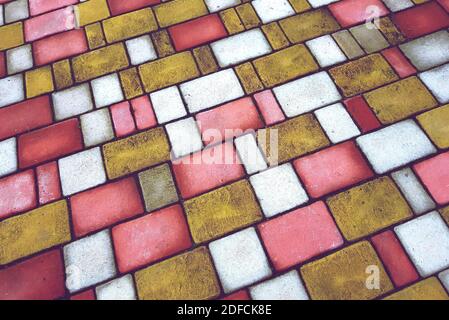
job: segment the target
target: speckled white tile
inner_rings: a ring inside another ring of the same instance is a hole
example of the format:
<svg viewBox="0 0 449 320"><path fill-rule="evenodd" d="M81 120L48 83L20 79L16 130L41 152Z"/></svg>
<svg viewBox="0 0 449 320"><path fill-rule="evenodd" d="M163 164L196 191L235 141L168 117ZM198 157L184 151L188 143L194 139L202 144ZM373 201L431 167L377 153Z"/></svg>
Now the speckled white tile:
<svg viewBox="0 0 449 320"><path fill-rule="evenodd" d="M3 25L4 25L4 24L3 11L4 13L3 5L0 4L0 26Z"/></svg>
<svg viewBox="0 0 449 320"><path fill-rule="evenodd" d="M200 133L196 122L193 117L191 117L186 119L180 120L166 125L167 133L172 146L172 154L175 158L179 158L202 149L203 145Z"/></svg>
<svg viewBox="0 0 449 320"><path fill-rule="evenodd" d="M210 252L225 293L233 291L252 284L271 275L271 270L259 239L253 227L244 230L212 242L209 245Z"/></svg>
<svg viewBox="0 0 449 320"><path fill-rule="evenodd" d="M88 83L80 85L62 91L56 92L52 94L53 103L55 115L56 120L61 120L75 116L86 112L94 108Z"/></svg>
<svg viewBox="0 0 449 320"><path fill-rule="evenodd" d="M435 148L425 134L413 120L406 120L358 138L357 143L372 165L377 174L381 174L401 166L409 163L436 152Z"/></svg>
<svg viewBox="0 0 449 320"><path fill-rule="evenodd" d="M346 61L347 59L345 55L335 41L330 35L326 35L306 42L307 46L318 62L321 67L326 67L330 66Z"/></svg>
<svg viewBox="0 0 449 320"><path fill-rule="evenodd" d="M14 137L0 142L0 177L7 175L16 171L17 169L17 147L16 138Z"/></svg>
<svg viewBox="0 0 449 320"><path fill-rule="evenodd" d="M277 277L273 279L268 280L250 288L250 293L253 300L310 300L304 286L296 270L294 270L282 275Z"/></svg>
<svg viewBox="0 0 449 320"><path fill-rule="evenodd" d="M290 16L295 14L295 12L288 0L253 0L252 3L253 7L264 24L277 20Z"/></svg>
<svg viewBox="0 0 449 320"><path fill-rule="evenodd" d="M0 108L7 105L22 101L25 98L24 93L24 88L23 77L20 73L16 75L0 79Z"/></svg>
<svg viewBox="0 0 449 320"><path fill-rule="evenodd" d="M149 35L145 35L140 37L129 40L126 41L126 45L129 56L132 64L135 65L141 64L152 60L157 59L157 54L154 47Z"/></svg>
<svg viewBox="0 0 449 320"><path fill-rule="evenodd" d="M83 115L80 117L81 121L81 127L83 135L85 145L88 147L97 145L110 140L114 138L114 133L113 131L111 118L108 109L104 107L104 109L97 110Z"/></svg>
<svg viewBox="0 0 449 320"><path fill-rule="evenodd" d="M150 94L151 102L158 121L161 124L177 119L184 117L187 113L178 88L179 87L173 86Z"/></svg>
<svg viewBox="0 0 449 320"><path fill-rule="evenodd" d="M23 20L29 17L28 6L28 0L15 0L4 5L5 22L8 23L14 22L16 21Z"/></svg>
<svg viewBox="0 0 449 320"><path fill-rule="evenodd" d="M33 60L32 56L31 45L24 45L19 47L8 50L6 53L7 66L8 74L12 74L27 70L33 67Z"/></svg>
<svg viewBox="0 0 449 320"><path fill-rule="evenodd" d="M92 87L95 103L97 108L107 106L121 101L124 99L118 76L116 73L90 81Z"/></svg>
<svg viewBox="0 0 449 320"><path fill-rule="evenodd" d="M128 274L128 275L122 277L111 281L96 288L97 300L136 300L136 294L135 290L132 276Z"/></svg>
<svg viewBox="0 0 449 320"><path fill-rule="evenodd" d="M81 239L64 246L64 258L67 278L66 285L69 291L73 292L109 279L116 275L116 269L113 255L113 251L109 231L105 230Z"/></svg>
<svg viewBox="0 0 449 320"><path fill-rule="evenodd" d="M241 1L239 0L205 0L205 2L210 12L215 12L220 11L227 8L241 4Z"/></svg>
<svg viewBox="0 0 449 320"><path fill-rule="evenodd" d="M442 282L446 289L447 290L449 291L449 269L440 273L439 276L440 281Z"/></svg>
<svg viewBox="0 0 449 320"><path fill-rule="evenodd" d="M440 103L449 103L449 64L444 65L439 67L419 74L419 77L434 95Z"/></svg>
<svg viewBox="0 0 449 320"><path fill-rule="evenodd" d="M239 157L243 164L247 173L252 174L263 170L267 168L267 164L263 156L261 151L258 146L254 135L250 133L239 137L235 139L235 143L236 147Z"/></svg>
<svg viewBox="0 0 449 320"><path fill-rule="evenodd" d="M401 242L421 276L426 277L449 267L449 229L448 227L438 212L434 211L425 215L403 224L395 228L395 230Z"/></svg>
<svg viewBox="0 0 449 320"><path fill-rule="evenodd" d="M340 0L308 0L308 1L313 8L316 8L322 6L327 5L334 2L338 1Z"/></svg>
<svg viewBox="0 0 449 320"><path fill-rule="evenodd" d="M315 115L331 141L334 143L338 143L347 140L356 136L360 135L360 131L348 113L345 108L340 102L336 104L332 105L315 111Z"/></svg>
<svg viewBox="0 0 449 320"><path fill-rule="evenodd" d="M410 0L383 0L384 4L393 12L395 12L403 10L414 6L414 3Z"/></svg>

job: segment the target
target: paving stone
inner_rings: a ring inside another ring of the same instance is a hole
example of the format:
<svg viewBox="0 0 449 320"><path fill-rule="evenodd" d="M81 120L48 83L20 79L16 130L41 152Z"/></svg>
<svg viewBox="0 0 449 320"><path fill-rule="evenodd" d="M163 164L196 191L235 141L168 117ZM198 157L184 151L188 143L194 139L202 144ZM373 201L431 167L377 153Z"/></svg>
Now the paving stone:
<svg viewBox="0 0 449 320"><path fill-rule="evenodd" d="M106 42L102 26L100 22L99 22L92 24L85 27L85 30L87 39L89 46L90 49L94 49L105 46Z"/></svg>
<svg viewBox="0 0 449 320"><path fill-rule="evenodd" d="M410 0L383 0L383 1L388 8L393 12L395 12L403 10L414 6L414 3Z"/></svg>
<svg viewBox="0 0 449 320"><path fill-rule="evenodd" d="M166 125L167 134L172 146L172 153L175 158L179 158L202 149L203 145L199 131L198 127L193 117L184 119Z"/></svg>
<svg viewBox="0 0 449 320"><path fill-rule="evenodd" d="M332 36L340 47L341 49L346 55L349 59L352 59L357 58L364 55L364 51L356 41L348 30L342 30L332 34Z"/></svg>
<svg viewBox="0 0 449 320"><path fill-rule="evenodd" d="M307 293L297 272L298 271L290 271L290 272L270 280L268 280L250 288L251 297L255 300L309 300Z"/></svg>
<svg viewBox="0 0 449 320"><path fill-rule="evenodd" d="M69 61L69 60L66 59L55 63L53 64L53 68L54 80L56 89L60 90L68 87L74 84L73 83L71 68Z"/></svg>
<svg viewBox="0 0 449 320"><path fill-rule="evenodd" d="M251 3L264 24L277 20L296 14L295 13L288 0L255 0Z"/></svg>
<svg viewBox="0 0 449 320"><path fill-rule="evenodd" d="M55 114L56 120L61 120L69 118L73 116L81 114L93 109L93 104L88 84L83 84L62 91L56 92L52 94L53 103Z"/></svg>
<svg viewBox="0 0 449 320"><path fill-rule="evenodd" d="M130 57L131 64L138 65L156 59L157 55L150 37L147 35L145 35L140 37L129 40L126 41L126 45L128 53Z"/></svg>
<svg viewBox="0 0 449 320"><path fill-rule="evenodd" d="M351 28L350 31L354 37L368 54L376 52L389 47L389 44L382 34L373 23L370 22Z"/></svg>
<svg viewBox="0 0 449 320"><path fill-rule="evenodd" d="M1 179L0 182L0 219L7 218L17 213L29 210L33 208L37 205L36 201L35 178L32 170L27 170Z"/></svg>
<svg viewBox="0 0 449 320"><path fill-rule="evenodd" d="M50 65L42 68L32 70L25 73L25 78L26 94L27 98L32 98L47 93L52 92L54 89L52 74Z"/></svg>
<svg viewBox="0 0 449 320"><path fill-rule="evenodd" d="M413 285L393 294L386 297L385 300L415 300L413 301L422 300L449 300L449 296L441 284L436 277L432 277L421 281Z"/></svg>
<svg viewBox="0 0 449 320"><path fill-rule="evenodd" d="M130 105L128 101L124 101L124 102L116 104L110 107L110 110L115 131L117 137L122 137L127 136L135 132L135 125L133 117L131 111Z"/></svg>
<svg viewBox="0 0 449 320"><path fill-rule="evenodd" d="M85 1L80 3L76 5L75 10L77 10L78 14L77 16L79 20L78 23L81 27L101 20L109 17L110 15L108 4L106 0L97 0L95 1Z"/></svg>
<svg viewBox="0 0 449 320"><path fill-rule="evenodd" d="M0 177L7 175L14 172L18 169L17 156L17 145L16 138L11 138L0 142L0 164L1 162L0 169Z"/></svg>
<svg viewBox="0 0 449 320"><path fill-rule="evenodd" d="M246 170L247 174L252 174L263 170L267 168L267 164L260 149L258 147L255 137L250 133L243 136L236 138L235 141L236 148L238 152L239 157Z"/></svg>
<svg viewBox="0 0 449 320"><path fill-rule="evenodd" d="M108 141L114 138L114 133L112 127L111 118L109 113L107 109L101 109L85 114L80 117L81 123L81 127L83 135L85 145L88 147L97 145Z"/></svg>
<svg viewBox="0 0 449 320"><path fill-rule="evenodd" d="M54 161L43 165L36 168L36 176L38 184L39 203L44 204L60 199L62 195L59 174L57 162Z"/></svg>
<svg viewBox="0 0 449 320"><path fill-rule="evenodd" d="M203 0L175 0L170 2L161 4L153 8L158 21L161 28L165 27L186 21L207 14L208 12L207 8Z"/></svg>
<svg viewBox="0 0 449 320"><path fill-rule="evenodd" d="M378 17L385 15L389 13L388 9L386 8L381 0L342 0L332 4L328 7L341 26L345 28L353 26L366 21L371 21L374 13Z"/></svg>
<svg viewBox="0 0 449 320"><path fill-rule="evenodd" d="M153 108L159 123L161 124L184 117L187 113L179 91L178 87L174 86L155 92L151 93L150 96Z"/></svg>
<svg viewBox="0 0 449 320"><path fill-rule="evenodd" d="M152 5L159 4L161 0L140 0L129 2L128 1L124 2L120 0L108 0L108 4L112 15L116 15L128 12Z"/></svg>
<svg viewBox="0 0 449 320"><path fill-rule="evenodd" d="M0 90L2 94L0 97L0 108L23 100L25 96L24 91L24 87L23 78L21 74L16 75L12 76L6 78L0 79Z"/></svg>
<svg viewBox="0 0 449 320"><path fill-rule="evenodd" d="M347 60L345 55L340 49L337 44L330 35L326 35L306 42L307 46L318 61L321 67L326 67L343 62Z"/></svg>
<svg viewBox="0 0 449 320"><path fill-rule="evenodd" d="M24 0L15 0L15 1L5 4L5 23L9 23L28 18L29 15L28 10L28 1Z"/></svg>
<svg viewBox="0 0 449 320"><path fill-rule="evenodd" d="M2 42L0 45L0 50L3 50L15 47L23 44L24 42L23 28L23 24L21 22L10 24L0 27L0 37L2 38Z"/></svg>
<svg viewBox="0 0 449 320"><path fill-rule="evenodd" d="M205 2L210 11L213 12L220 11L227 8L238 5L242 2L239 0L205 0Z"/></svg>
<svg viewBox="0 0 449 320"><path fill-rule="evenodd" d="M136 295L132 275L127 275L120 278L111 281L96 288L96 292L98 300L136 300Z"/></svg>
<svg viewBox="0 0 449 320"><path fill-rule="evenodd" d="M103 107L120 101L124 99L119 80L118 75L115 73L110 75L99 78L91 81L92 90L95 102L97 108Z"/></svg>
<svg viewBox="0 0 449 320"><path fill-rule="evenodd" d="M289 44L288 40L277 22L273 22L265 25L262 25L261 28L270 44L273 49L278 50L276 49L281 49L287 47Z"/></svg>
<svg viewBox="0 0 449 320"><path fill-rule="evenodd" d="M441 282L442 282L446 289L446 291L449 287L449 270L445 270L447 271L444 271L439 274L439 278Z"/></svg>
<svg viewBox="0 0 449 320"><path fill-rule="evenodd" d="M419 74L419 77L433 94L440 103L449 103L449 85L446 80L449 75L449 63L439 67Z"/></svg>
<svg viewBox="0 0 449 320"><path fill-rule="evenodd" d="M402 53L397 47L393 47L382 51L382 54L385 58L393 67L396 72L401 78L405 78L412 75L416 74L417 71Z"/></svg>
<svg viewBox="0 0 449 320"><path fill-rule="evenodd" d="M26 45L11 49L6 52L7 62L8 74L14 74L22 71L27 70L33 67L33 61L31 47L30 45Z"/></svg>
<svg viewBox="0 0 449 320"><path fill-rule="evenodd" d="M449 119L449 104L422 114L417 117L417 119L424 130L433 142L440 148L445 148L449 147L449 127L447 126L447 122Z"/></svg>

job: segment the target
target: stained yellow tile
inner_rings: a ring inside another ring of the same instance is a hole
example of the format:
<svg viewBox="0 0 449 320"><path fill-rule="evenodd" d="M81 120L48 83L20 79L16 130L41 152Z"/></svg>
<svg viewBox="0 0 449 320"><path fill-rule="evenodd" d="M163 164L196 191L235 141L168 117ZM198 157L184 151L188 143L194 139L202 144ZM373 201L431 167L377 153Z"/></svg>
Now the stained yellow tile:
<svg viewBox="0 0 449 320"><path fill-rule="evenodd" d="M201 72L201 74L206 75L217 71L218 70L218 66L210 48L207 44L206 46L199 47L194 49L193 52L195 58L197 62L199 68Z"/></svg>
<svg viewBox="0 0 449 320"><path fill-rule="evenodd" d="M444 208L443 208L439 210L443 218L449 226L449 206Z"/></svg>
<svg viewBox="0 0 449 320"><path fill-rule="evenodd" d="M386 38L391 45L397 45L405 41L406 39L404 35L399 31L389 17L384 17L380 18L379 23L380 30Z"/></svg>
<svg viewBox="0 0 449 320"><path fill-rule="evenodd" d="M138 73L136 68L134 67L120 72L120 78L125 95L126 99L131 99L135 97L139 96L143 94L143 91L140 82Z"/></svg>
<svg viewBox="0 0 449 320"><path fill-rule="evenodd" d="M399 291L385 298L385 300L449 300L449 296L446 292L439 280L435 277L431 277L421 281L413 285Z"/></svg>
<svg viewBox="0 0 449 320"><path fill-rule="evenodd" d="M375 298L393 289L393 286L384 268L375 251L369 242L363 241L352 245L323 258L305 265L301 269L301 273L310 295L313 300L366 300ZM379 287L369 287L377 284L371 281L370 275L377 275L371 270L378 270Z"/></svg>
<svg viewBox="0 0 449 320"><path fill-rule="evenodd" d="M429 109L436 107L438 104L422 82L416 77L411 77L380 88L364 95L369 105L373 110L380 121L384 124L390 124L409 117L410 116Z"/></svg>
<svg viewBox="0 0 449 320"><path fill-rule="evenodd" d="M340 87L346 97L353 96L392 82L399 79L398 77L385 59L379 54L373 54L331 69L330 73L339 87Z"/></svg>
<svg viewBox="0 0 449 320"><path fill-rule="evenodd" d="M91 50L94 49L104 46L106 44L101 23L97 22L97 23L92 24L85 27L86 36L88 41L89 47Z"/></svg>
<svg viewBox="0 0 449 320"><path fill-rule="evenodd" d="M352 241L370 234L407 219L412 216L412 212L406 201L390 177L382 177L358 186L329 198L327 202L336 221L346 239Z"/></svg>
<svg viewBox="0 0 449 320"><path fill-rule="evenodd" d="M45 93L51 92L54 90L52 74L51 68L50 66L46 66L40 68L29 71L25 73L26 88L27 98L35 97L41 95Z"/></svg>
<svg viewBox="0 0 449 320"><path fill-rule="evenodd" d="M109 13L108 5L106 0L87 0L89 1L82 2L75 6L74 12L76 17L77 25L83 26L108 18L110 15L110 11Z"/></svg>
<svg viewBox="0 0 449 320"><path fill-rule="evenodd" d="M265 86L271 87L298 77L318 69L318 66L307 48L303 45L296 45L258 59L254 61L254 65Z"/></svg>
<svg viewBox="0 0 449 320"><path fill-rule="evenodd" d="M430 111L418 116L417 118L419 122L424 129L427 134L431 139L438 147L443 149L449 147L449 105L446 105L439 108Z"/></svg>
<svg viewBox="0 0 449 320"><path fill-rule="evenodd" d="M165 132L161 126L124 139L109 143L103 146L103 150L106 170L109 178L112 179L161 163L170 159L170 149Z"/></svg>
<svg viewBox="0 0 449 320"><path fill-rule="evenodd" d="M249 62L235 67L235 70L242 84L244 89L247 94L251 94L257 91L259 91L265 89L254 69L253 65Z"/></svg>
<svg viewBox="0 0 449 320"><path fill-rule="evenodd" d="M211 259L210 255L206 247L201 247L189 252L179 255L137 272L135 274L136 285L138 297L143 300L197 300L212 299L219 295L220 291L218 282Z"/></svg>
<svg viewBox="0 0 449 320"><path fill-rule="evenodd" d="M246 29L251 29L261 25L261 22L256 13L253 7L250 3L246 3L237 7L236 8L237 13L239 16L243 24Z"/></svg>
<svg viewBox="0 0 449 320"><path fill-rule="evenodd" d="M204 15L208 14L208 10L203 0L174 0L159 5L154 8L155 13L160 26L162 28L179 23Z"/></svg>
<svg viewBox="0 0 449 320"><path fill-rule="evenodd" d="M349 59L353 59L364 55L365 54L361 47L360 46L356 41L352 35L348 30L342 30L332 34L332 36L342 50Z"/></svg>
<svg viewBox="0 0 449 320"><path fill-rule="evenodd" d="M118 43L106 47L91 51L73 58L72 63L73 70L76 82L80 82L88 80L113 72L126 68L129 64L125 49L123 43Z"/></svg>
<svg viewBox="0 0 449 320"><path fill-rule="evenodd" d="M267 38L272 48L276 50L284 48L288 46L289 42L277 22L272 22L272 23L265 25L262 26L262 30Z"/></svg>
<svg viewBox="0 0 449 320"><path fill-rule="evenodd" d="M200 74L198 70L193 56L190 52L186 51L152 62L147 63L139 66L139 72L146 92L150 92L182 82L199 76Z"/></svg>
<svg viewBox="0 0 449 320"><path fill-rule="evenodd" d="M245 30L245 29L235 9L233 8L229 8L229 9L222 11L219 13L225 27L229 34L233 34L241 32Z"/></svg>
<svg viewBox="0 0 449 320"><path fill-rule="evenodd" d="M68 212L66 200L50 204L17 216L1 221L0 222L0 265L9 263L18 259L57 245L65 243L71 240Z"/></svg>
<svg viewBox="0 0 449 320"><path fill-rule="evenodd" d="M160 58L162 58L175 53L175 51L171 43L170 38L167 31L165 29L151 34L152 39L157 52Z"/></svg>
<svg viewBox="0 0 449 320"><path fill-rule="evenodd" d="M65 60L59 61L53 64L53 70L56 87L58 90L61 89L66 88L72 85L73 81L71 72L71 68L69 60Z"/></svg>
<svg viewBox="0 0 449 320"><path fill-rule="evenodd" d="M284 19L279 22L288 39L293 43L299 43L326 34L334 32L340 29L339 25L327 9L320 9L308 12L307 12Z"/></svg>
<svg viewBox="0 0 449 320"><path fill-rule="evenodd" d="M22 45L24 43L23 30L23 26L21 22L10 24L0 27L0 50L4 50Z"/></svg>
<svg viewBox="0 0 449 320"><path fill-rule="evenodd" d="M290 4L291 4L295 11L295 12L300 13L310 9L311 7L307 0L289 0Z"/></svg>
<svg viewBox="0 0 449 320"><path fill-rule="evenodd" d="M152 10L149 8L144 8L146 9L139 10L113 17L102 22L106 40L110 43L116 42L156 30L158 29L157 23Z"/></svg>
<svg viewBox="0 0 449 320"><path fill-rule="evenodd" d="M248 180L242 180L232 184L184 202L184 206L193 239L197 244L217 238L228 233L252 224L262 219L262 214Z"/></svg>

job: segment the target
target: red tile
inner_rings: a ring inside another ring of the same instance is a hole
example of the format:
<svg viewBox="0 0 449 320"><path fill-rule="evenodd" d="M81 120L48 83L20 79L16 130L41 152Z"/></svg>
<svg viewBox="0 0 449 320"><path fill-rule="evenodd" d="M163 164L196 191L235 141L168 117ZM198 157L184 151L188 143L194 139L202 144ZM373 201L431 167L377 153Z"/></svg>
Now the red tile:
<svg viewBox="0 0 449 320"><path fill-rule="evenodd" d="M362 96L357 96L352 98L351 98L344 101L347 110L358 125L362 132L365 133L380 128L381 124L377 118L372 110L366 102Z"/></svg>
<svg viewBox="0 0 449 320"><path fill-rule="evenodd" d="M79 123L78 119L70 119L32 132L21 135L18 139L18 144L19 164L20 168L24 168L50 160L54 160L70 153L78 151L83 148L81 132L79 127Z"/></svg>
<svg viewBox="0 0 449 320"><path fill-rule="evenodd" d="M207 144L220 142L243 134L247 130L251 130L253 131L264 126L260 118L256 107L251 98L243 98L236 101L229 103L217 108L197 114L196 117L202 136L204 143Z"/></svg>
<svg viewBox="0 0 449 320"><path fill-rule="evenodd" d="M211 14L197 19L176 25L168 28L168 30L173 41L175 47L177 51L180 51L198 46L208 42L220 39L227 36L227 32L221 20L217 14Z"/></svg>
<svg viewBox="0 0 449 320"><path fill-rule="evenodd" d="M431 2L421 5L399 12L393 16L393 21L404 35L409 38L415 38L445 28L449 27L449 15L435 2Z"/></svg>
<svg viewBox="0 0 449 320"><path fill-rule="evenodd" d="M416 172L435 200L438 204L443 205L449 203L449 151L424 161L415 165L414 168Z"/></svg>
<svg viewBox="0 0 449 320"><path fill-rule="evenodd" d="M204 150L188 156L180 160L173 164L173 171L181 193L184 198L189 198L212 189L223 185L231 181L236 180L244 176L245 172L239 160L232 143L224 143Z"/></svg>
<svg viewBox="0 0 449 320"><path fill-rule="evenodd" d="M95 293L93 289L90 289L77 294L70 297L70 300L80 300L85 301L92 300L96 300Z"/></svg>
<svg viewBox="0 0 449 320"><path fill-rule="evenodd" d="M245 290L240 290L223 298L222 300L241 300L239 301L251 300L249 295L247 291Z"/></svg>
<svg viewBox="0 0 449 320"><path fill-rule="evenodd" d="M0 132L0 140L44 126L48 125L52 123L52 113L49 96L42 96L40 97L28 100L4 108L0 108Z"/></svg>
<svg viewBox="0 0 449 320"><path fill-rule="evenodd" d="M82 53L88 50L88 46L84 31L83 29L77 29L57 34L34 42L33 43L33 53L36 65L43 65L57 61L75 55Z"/></svg>
<svg viewBox="0 0 449 320"><path fill-rule="evenodd" d="M313 204L307 207L295 210L287 214L260 224L258 227L264 244L268 254L276 270L284 270L294 265L305 261L318 255L343 245L343 239L338 230L331 216L324 203L320 201Z"/></svg>
<svg viewBox="0 0 449 320"><path fill-rule="evenodd" d="M380 17L389 14L389 10L386 8L381 0L343 0L332 4L328 6L334 16L340 24L344 28L368 21L372 21L376 17Z"/></svg>
<svg viewBox="0 0 449 320"><path fill-rule="evenodd" d="M32 16L57 9L74 4L78 3L80 1L78 0L29 0L29 7L30 13Z"/></svg>
<svg viewBox="0 0 449 320"><path fill-rule="evenodd" d="M437 0L440 5L447 11L449 12L449 0Z"/></svg>
<svg viewBox="0 0 449 320"><path fill-rule="evenodd" d="M136 131L136 129L133 117L131 113L130 106L129 102L125 101L114 105L110 107L112 118L117 138L118 137L122 137L131 134Z"/></svg>
<svg viewBox="0 0 449 320"><path fill-rule="evenodd" d="M72 218L75 235L79 237L91 232L111 225L125 219L135 216L144 212L137 185L133 177L104 185L76 195L70 198L70 202L72 211Z"/></svg>
<svg viewBox="0 0 449 320"><path fill-rule="evenodd" d="M417 280L419 277L413 265L404 251L399 241L396 237L393 232L389 230L372 237L372 242L376 250L389 273L391 278L396 286L401 287Z"/></svg>
<svg viewBox="0 0 449 320"><path fill-rule="evenodd" d="M154 113L152 105L148 96L147 95L131 100L131 105L133 112L136 124L138 130L148 129L157 125L157 120Z"/></svg>
<svg viewBox="0 0 449 320"><path fill-rule="evenodd" d="M128 12L143 8L152 5L158 4L162 1L158 0L131 0L133 1L125 0L107 0L109 5L110 10L112 15L117 15Z"/></svg>
<svg viewBox="0 0 449 320"><path fill-rule="evenodd" d="M350 141L342 144L330 147L311 155L299 159L294 162L294 166L304 185L310 196L317 198L327 194L352 185L369 178L374 175L361 153L354 142Z"/></svg>
<svg viewBox="0 0 449 320"><path fill-rule="evenodd" d="M59 250L52 250L29 259L8 268L0 270L0 300L47 300L59 298L65 295L64 274L64 266L62 260L61 254Z"/></svg>
<svg viewBox="0 0 449 320"><path fill-rule="evenodd" d="M255 99L258 107L265 121L268 126L285 120L285 117L276 99L271 90L266 90L261 92L254 95L254 99Z"/></svg>
<svg viewBox="0 0 449 320"><path fill-rule="evenodd" d="M26 20L25 19L24 25L25 39L29 42L37 40L45 37L51 35L68 30L72 30L75 26L75 17L72 9L70 7L47 13L43 15L39 16Z"/></svg>
<svg viewBox="0 0 449 320"><path fill-rule="evenodd" d="M3 52L0 52L0 77L3 77L7 75L6 64L5 51L1 51Z"/></svg>
<svg viewBox="0 0 449 320"><path fill-rule="evenodd" d="M188 248L191 246L191 242L187 224L182 209L178 204L152 213L145 216L119 225L113 228L112 233L117 261L118 269L123 273L148 264Z"/></svg>
<svg viewBox="0 0 449 320"><path fill-rule="evenodd" d="M57 162L52 162L47 164L40 166L36 168L36 175L38 183L39 195L39 203L43 204L62 198L59 174Z"/></svg>
<svg viewBox="0 0 449 320"><path fill-rule="evenodd" d="M2 179L0 181L0 219L6 218L16 213L26 211L31 209L37 206L34 174L32 170L28 170Z"/></svg>
<svg viewBox="0 0 449 320"><path fill-rule="evenodd" d="M416 74L417 70L412 66L402 53L397 47L392 47L394 48L387 49L381 52L386 59L393 67L397 74L402 78L404 78Z"/></svg>

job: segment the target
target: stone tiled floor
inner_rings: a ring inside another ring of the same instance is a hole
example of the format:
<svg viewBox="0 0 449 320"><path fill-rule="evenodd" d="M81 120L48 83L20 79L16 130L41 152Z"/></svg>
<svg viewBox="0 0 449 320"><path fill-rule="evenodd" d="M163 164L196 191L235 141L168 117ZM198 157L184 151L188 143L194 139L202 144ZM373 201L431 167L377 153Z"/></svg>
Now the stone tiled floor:
<svg viewBox="0 0 449 320"><path fill-rule="evenodd" d="M449 1L403 0L95 0L0 0L0 299L449 299Z"/></svg>

